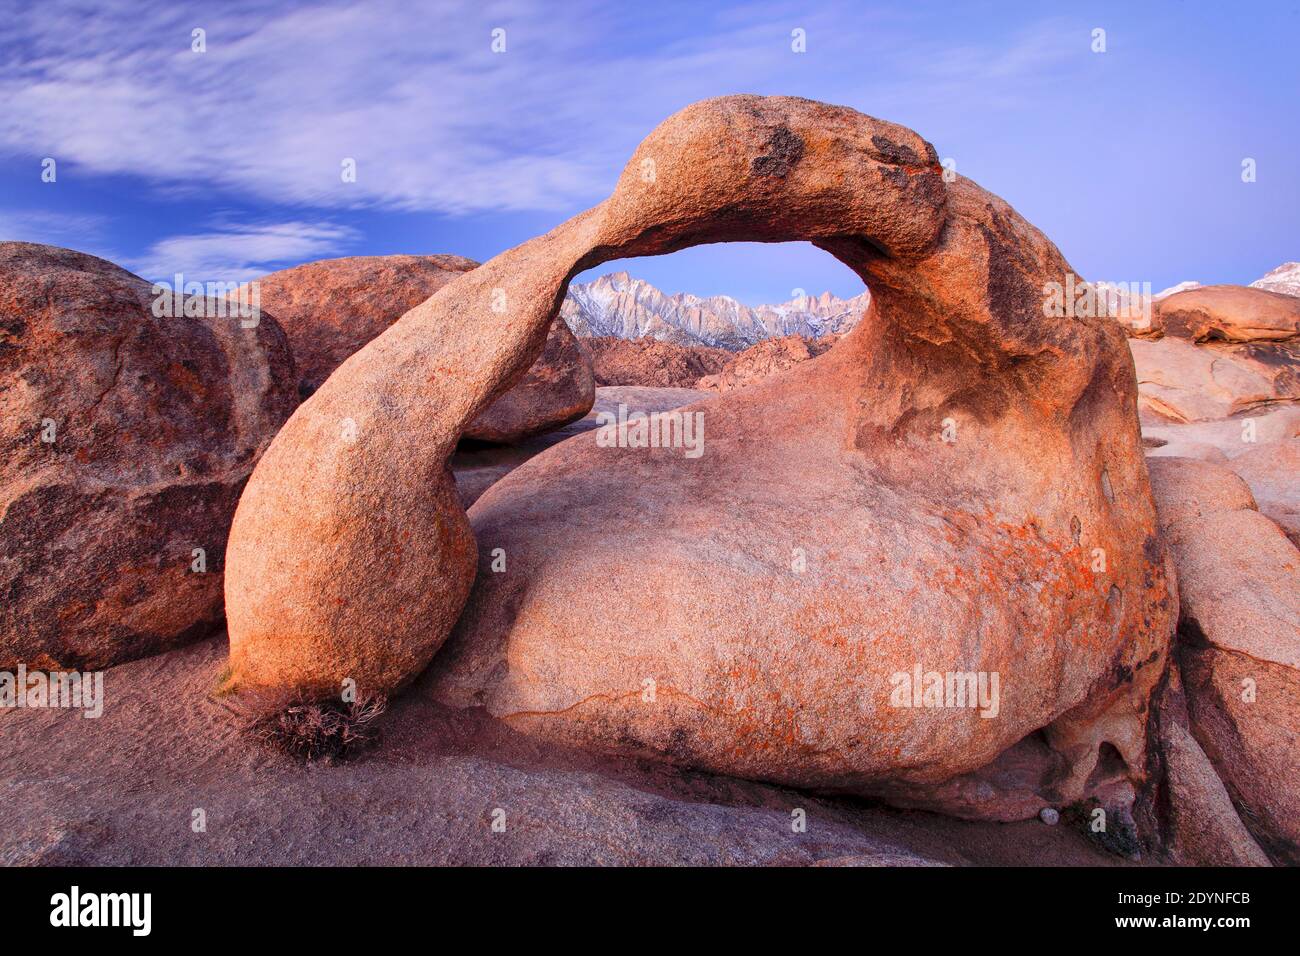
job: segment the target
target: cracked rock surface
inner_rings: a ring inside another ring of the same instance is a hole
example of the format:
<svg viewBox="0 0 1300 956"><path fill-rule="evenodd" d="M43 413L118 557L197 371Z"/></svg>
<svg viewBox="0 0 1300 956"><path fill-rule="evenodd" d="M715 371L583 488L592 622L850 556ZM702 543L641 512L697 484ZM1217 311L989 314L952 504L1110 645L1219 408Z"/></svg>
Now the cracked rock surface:
<svg viewBox="0 0 1300 956"><path fill-rule="evenodd" d="M1216 463L1172 457L1151 460L1151 478L1164 532L1177 568L1180 608L1178 653L1191 729L1200 747L1209 758L1251 833L1275 862L1300 863L1300 802L1295 789L1300 749L1300 552L1276 524L1259 512L1246 481Z"/></svg>

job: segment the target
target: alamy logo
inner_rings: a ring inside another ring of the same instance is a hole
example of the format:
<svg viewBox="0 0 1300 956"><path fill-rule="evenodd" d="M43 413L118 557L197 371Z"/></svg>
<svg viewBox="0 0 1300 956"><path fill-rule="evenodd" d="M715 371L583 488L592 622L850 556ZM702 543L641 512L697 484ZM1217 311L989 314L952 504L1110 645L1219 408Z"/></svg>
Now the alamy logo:
<svg viewBox="0 0 1300 956"><path fill-rule="evenodd" d="M1045 317L1054 318L1071 317L1075 318L1108 317L1127 320L1138 329L1150 328L1152 317L1152 295L1150 282L1076 282L1073 273L1067 273L1065 283L1050 281L1043 285L1043 313Z"/></svg>
<svg viewBox="0 0 1300 956"><path fill-rule="evenodd" d="M255 328L260 322L260 283L255 280L241 285L236 282L186 282L182 272L174 275L174 283L160 282L154 283L151 290L153 295L152 314L158 318L215 318L238 317L242 328Z"/></svg>
<svg viewBox="0 0 1300 956"><path fill-rule="evenodd" d="M890 704L895 707L938 708L979 708L981 718L996 718L1000 710L1000 680L998 672L924 672L919 662L911 672L897 671L889 678L893 689L890 696Z"/></svg>
<svg viewBox="0 0 1300 956"><path fill-rule="evenodd" d="M50 924L55 927L131 927L134 936L148 936L151 931L151 893L81 893L78 886L73 885L69 893L58 893L51 897Z"/></svg>
<svg viewBox="0 0 1300 956"><path fill-rule="evenodd" d="M0 708L31 708L82 709L84 717L93 719L103 715L103 671L81 673L68 671L50 672L30 671L21 663L16 672L0 671Z"/></svg>
<svg viewBox="0 0 1300 956"><path fill-rule="evenodd" d="M596 442L598 447L643 448L685 448L685 458L698 458L704 453L704 412L684 413L676 410L648 413L637 411L629 412L627 404L619 403L617 414L606 411L598 412Z"/></svg>

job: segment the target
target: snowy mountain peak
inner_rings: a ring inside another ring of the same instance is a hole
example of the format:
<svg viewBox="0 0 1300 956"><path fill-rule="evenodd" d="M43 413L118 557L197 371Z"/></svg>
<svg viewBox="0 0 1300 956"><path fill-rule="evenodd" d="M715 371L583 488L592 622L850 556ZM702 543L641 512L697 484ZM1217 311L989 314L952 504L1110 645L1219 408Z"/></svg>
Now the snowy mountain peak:
<svg viewBox="0 0 1300 956"><path fill-rule="evenodd" d="M1202 283L1192 280L1187 280L1156 293L1153 297L1154 300L1159 300L1181 292L1200 287Z"/></svg>
<svg viewBox="0 0 1300 956"><path fill-rule="evenodd" d="M1293 261L1284 263L1250 284L1253 287L1288 295L1300 296L1300 262Z"/></svg>
<svg viewBox="0 0 1300 956"><path fill-rule="evenodd" d="M776 305L762 305L750 308L727 294L703 298L687 293L666 294L646 282L621 271L602 276L592 282L572 284L561 308L561 316L578 337L611 336L627 339L647 337L689 345L707 345L739 350L763 340L796 334L810 339L851 329L871 301L868 291L846 301L826 292L815 298L807 296Z"/></svg>

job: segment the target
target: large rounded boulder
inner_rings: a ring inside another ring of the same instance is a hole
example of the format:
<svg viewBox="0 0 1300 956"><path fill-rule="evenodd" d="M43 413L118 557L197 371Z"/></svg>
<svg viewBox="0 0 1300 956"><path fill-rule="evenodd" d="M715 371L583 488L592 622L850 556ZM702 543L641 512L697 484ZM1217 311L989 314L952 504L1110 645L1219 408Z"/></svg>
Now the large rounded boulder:
<svg viewBox="0 0 1300 956"><path fill-rule="evenodd" d="M291 355L284 334L271 317L250 308L241 313L220 297L177 297L106 261L74 251L26 243L0 242L0 661L0 667L97 668L159 651L214 628L222 618L222 568L229 525L241 490L261 453L296 405Z"/></svg>
<svg viewBox="0 0 1300 956"><path fill-rule="evenodd" d="M368 257L350 257L314 262L273 273L258 280L262 305L282 324L289 338L299 373L299 391L304 397L313 393L340 364L410 310L479 264L465 257L446 255L392 255ZM567 326L559 321L553 325L542 355L520 380L467 426L464 437L493 442L512 442L557 428L583 417L593 405L595 384L589 364Z"/></svg>
<svg viewBox="0 0 1300 956"><path fill-rule="evenodd" d="M1228 285L1198 287L1170 295L1157 303L1158 324L1162 326L1166 335L1198 341L1212 340L1234 342L1283 341L1300 336L1300 298L1258 288Z"/></svg>
<svg viewBox="0 0 1300 956"><path fill-rule="evenodd" d="M1291 342L1234 344L1215 341L1196 343L1187 339L1167 336L1158 340L1130 339L1139 387L1140 409L1162 420L1183 423L1213 421L1248 413L1257 415L1277 406L1300 401L1300 353Z"/></svg>
<svg viewBox="0 0 1300 956"><path fill-rule="evenodd" d="M1008 819L1140 784L1146 769L1147 714L1177 612L1155 518L1138 429L1134 370L1122 330L1108 319L1045 315L1044 285L1077 281L1058 249L1004 202L963 178L947 184L933 147L907 128L806 99L733 96L692 105L663 123L637 148L609 200L474 270L410 312L341 367L293 416L260 463L237 512L228 555L232 688L285 687L332 695L351 677L363 691L390 692L409 684L447 640L427 690L453 705L481 707L531 735L591 749L650 756L697 768L803 786L874 793L919 806L932 791L963 814ZM487 491L465 518L445 464L467 425L539 356L571 277L610 259L659 254L710 241L811 241L853 268L872 290L872 307L837 347L774 378L655 420L606 415L602 427L544 451Z"/></svg>
<svg viewBox="0 0 1300 956"><path fill-rule="evenodd" d="M1216 420L1300 400L1300 298L1259 288L1223 285L1199 286L1157 300L1148 331L1130 342L1138 376L1140 409L1147 415L1182 423Z"/></svg>

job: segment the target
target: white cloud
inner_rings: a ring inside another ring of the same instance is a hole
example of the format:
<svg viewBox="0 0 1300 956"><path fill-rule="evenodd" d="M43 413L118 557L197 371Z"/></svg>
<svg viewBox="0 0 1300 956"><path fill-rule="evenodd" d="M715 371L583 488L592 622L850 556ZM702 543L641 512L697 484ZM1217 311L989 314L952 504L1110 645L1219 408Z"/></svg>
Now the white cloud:
<svg viewBox="0 0 1300 956"><path fill-rule="evenodd" d="M489 210L573 210L604 198L635 143L661 118L696 99L732 92L789 93L843 102L873 113L918 107L957 92L984 102L1025 89L1023 79L1050 64L1063 32L1054 28L1010 40L997 50L923 42L927 24L905 15L864 12L859 4L830 1L792 15L777 5L756 4L710 13L705 7L662 9L579 0L556 4L517 0L376 0L363 4L326 0L280 3L239 0L203 10L119 0L48 0L10 13L0 44L0 151L56 158L90 174L137 174L170 189L216 191L251 201L342 209L367 206L457 214ZM807 30L808 54L789 50L792 26ZM507 52L491 53L491 30L506 28ZM191 30L206 30L207 53L190 52ZM341 181L343 159L357 160L357 182Z"/></svg>
<svg viewBox="0 0 1300 956"><path fill-rule="evenodd" d="M238 282L248 281L284 265L325 258L339 251L345 243L358 237L354 229L330 224L295 222L284 222L243 227L221 227L209 232L169 237L156 243L140 258L127 261L128 267L147 279L170 281L176 273L183 273L187 280Z"/></svg>
<svg viewBox="0 0 1300 956"><path fill-rule="evenodd" d="M276 9L264 4L188 15L163 6L140 13L133 4L72 14L67 3L40 3L10 26L0 74L0 149L25 154L49 155L97 174L134 174L194 187L244 192L259 200L339 207L369 205L450 212L552 208L588 190L595 167L590 150L570 140L578 116L560 103L560 90L580 87L580 70L564 60L572 35L547 26L544 11L466 3L439 3L436 14L393 0L361 5L315 4ZM491 23L508 23L507 54L489 52ZM206 29L207 53L190 52L191 28ZM357 182L344 183L340 174L344 158L357 160ZM538 43L546 46L548 69L539 72Z"/></svg>

